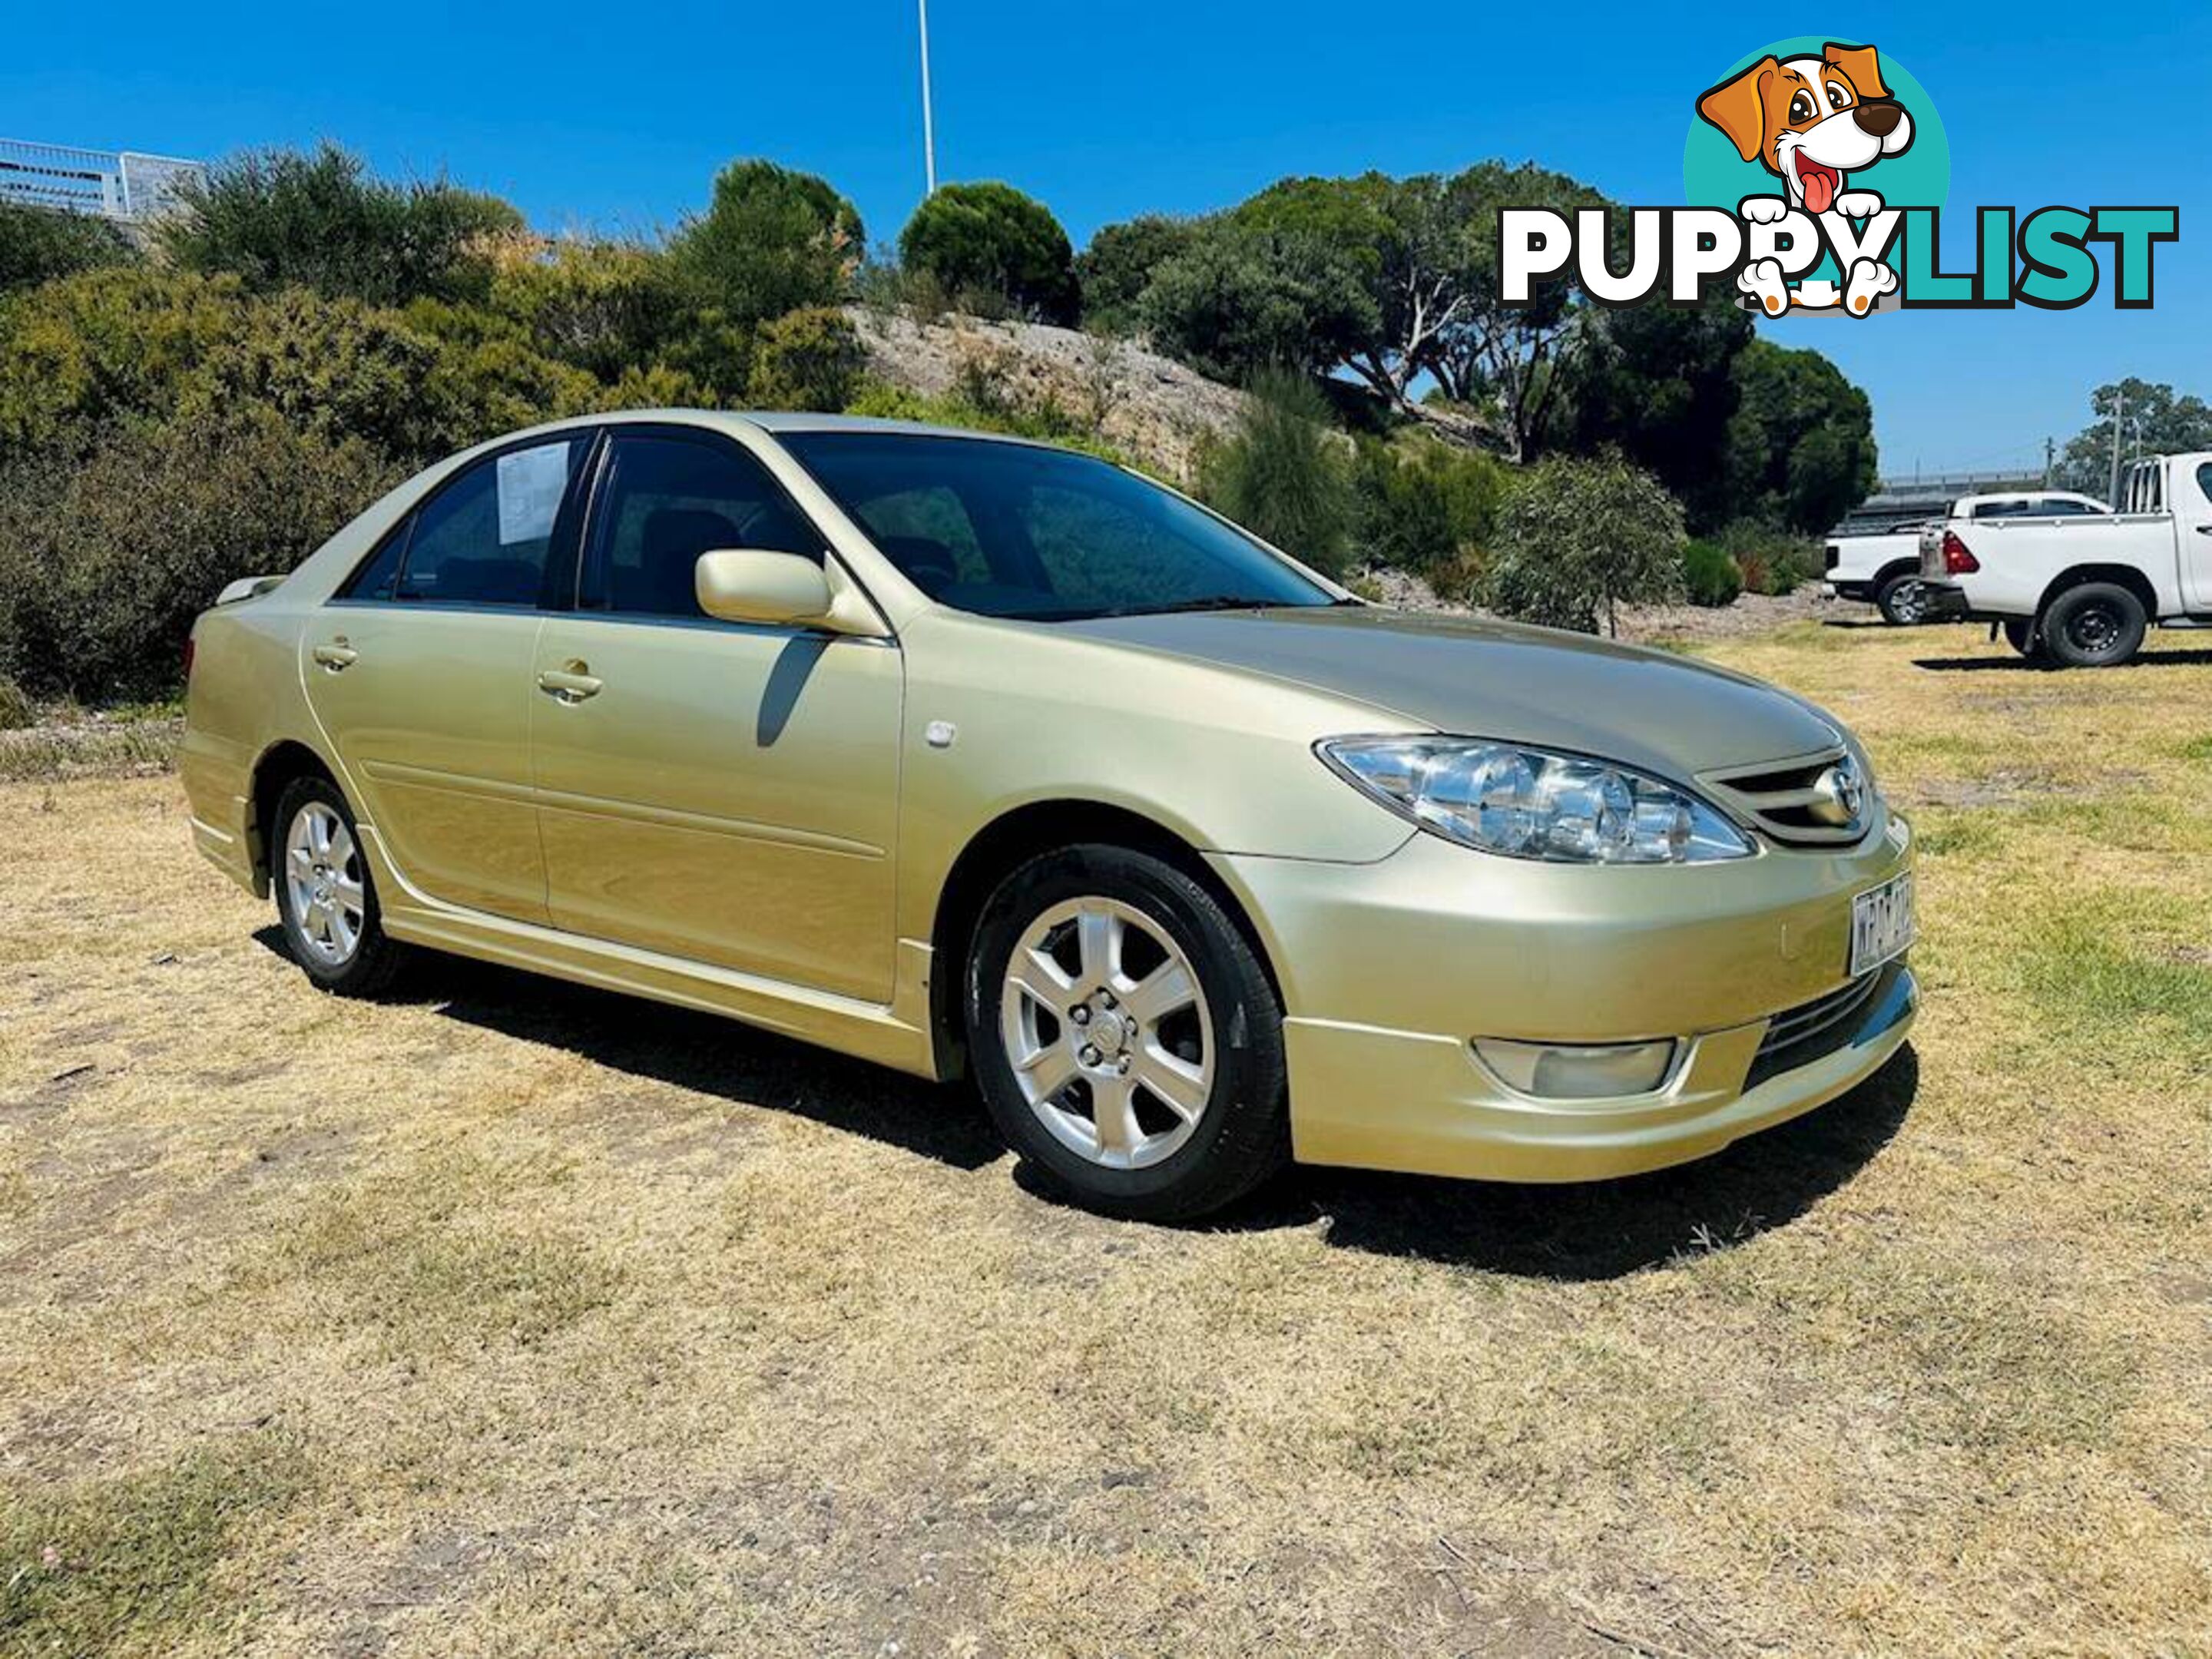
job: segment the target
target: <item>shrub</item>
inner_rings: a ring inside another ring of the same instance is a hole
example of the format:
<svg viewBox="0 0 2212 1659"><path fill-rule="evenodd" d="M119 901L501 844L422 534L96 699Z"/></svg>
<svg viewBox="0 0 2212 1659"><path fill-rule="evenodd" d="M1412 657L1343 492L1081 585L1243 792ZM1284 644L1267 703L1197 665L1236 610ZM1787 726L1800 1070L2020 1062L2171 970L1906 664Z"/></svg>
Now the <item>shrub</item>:
<svg viewBox="0 0 2212 1659"><path fill-rule="evenodd" d="M1654 602L1680 598L1682 584L1683 514L1680 507L1652 477L1613 457L1589 459L1560 457L1546 459L1524 472L1504 500L1485 586L1486 598L1500 612L1531 622L1595 633L1602 611L1608 633L1617 633L1614 609L1620 603Z"/></svg>
<svg viewBox="0 0 2212 1659"><path fill-rule="evenodd" d="M0 666L33 693L67 695L88 701L160 696L174 689L191 619L227 582L247 574L286 571L398 479L398 469L360 440L334 440L293 428L267 407L248 405L211 418L129 425L112 432L79 463L57 458L18 463L0 477Z"/></svg>
<svg viewBox="0 0 2212 1659"><path fill-rule="evenodd" d="M859 388L866 353L851 320L836 308L811 307L793 312L768 325L761 333L753 363L749 398L758 407L835 412L843 410Z"/></svg>
<svg viewBox="0 0 2212 1659"><path fill-rule="evenodd" d="M931 276L966 308L1000 307L1050 323L1072 324L1077 317L1078 295L1072 249L1064 228L1044 205L1003 182L947 185L923 201L899 235L899 253L905 270Z"/></svg>
<svg viewBox="0 0 2212 1659"><path fill-rule="evenodd" d="M1214 509L1307 563L1332 574L1342 569L1357 505L1349 455L1343 440L1327 428L1327 404L1305 377L1279 371L1256 379L1237 429L1230 440L1210 449L1200 459L1199 495Z"/></svg>
<svg viewBox="0 0 2212 1659"><path fill-rule="evenodd" d="M113 224L81 214L0 203L0 292L32 287L52 279L102 266L139 263L137 246Z"/></svg>
<svg viewBox="0 0 2212 1659"><path fill-rule="evenodd" d="M361 159L327 142L312 154L281 149L249 152L217 165L204 179L184 186L179 212L161 223L156 235L172 263L182 270L235 274L256 289L296 284L380 305L399 305L419 297L482 299L490 274L483 240L521 228L520 213L505 203L439 180L401 185L370 178Z"/></svg>
<svg viewBox="0 0 2212 1659"><path fill-rule="evenodd" d="M1200 233L1194 222L1154 214L1100 228L1075 262L1084 328L1116 333L1134 327L1139 320L1139 301L1158 269L1188 249Z"/></svg>
<svg viewBox="0 0 2212 1659"><path fill-rule="evenodd" d="M41 448L57 441L63 431L128 415L165 416L173 410L181 391L216 346L237 332L243 312L238 280L164 273L141 267L87 271L15 296L0 307L0 454Z"/></svg>
<svg viewBox="0 0 2212 1659"><path fill-rule="evenodd" d="M744 332L796 309L832 305L845 297L866 244L863 225L854 205L822 179L763 161L733 161L717 176L707 212L687 222L672 239L668 251L677 270L695 286L699 301L716 312L726 324Z"/></svg>
<svg viewBox="0 0 2212 1659"><path fill-rule="evenodd" d="M31 698L13 678L0 672L0 731L26 729L35 722L36 708Z"/></svg>
<svg viewBox="0 0 2212 1659"><path fill-rule="evenodd" d="M1510 473L1503 463L1489 456L1447 446L1429 436L1394 444L1367 438L1359 441L1355 476L1358 496L1358 532L1362 553L1371 562L1398 567L1432 580L1449 568L1463 582L1470 558L1488 544Z"/></svg>
<svg viewBox="0 0 2212 1659"><path fill-rule="evenodd" d="M1784 596L1806 581L1818 579L1823 571L1822 544L1819 539L1753 520L1739 520L1728 526L1713 539L1736 561L1746 590L1765 595Z"/></svg>
<svg viewBox="0 0 2212 1659"><path fill-rule="evenodd" d="M1723 608L1734 603L1744 587L1744 578L1735 561L1725 550L1709 541L1693 538L1684 545L1685 586L1691 604L1707 608Z"/></svg>
<svg viewBox="0 0 2212 1659"><path fill-rule="evenodd" d="M670 337L684 332L693 320L672 260L655 249L630 242L585 240L544 241L519 237L503 239L491 249L490 309L526 330L535 349L611 382L660 356Z"/></svg>

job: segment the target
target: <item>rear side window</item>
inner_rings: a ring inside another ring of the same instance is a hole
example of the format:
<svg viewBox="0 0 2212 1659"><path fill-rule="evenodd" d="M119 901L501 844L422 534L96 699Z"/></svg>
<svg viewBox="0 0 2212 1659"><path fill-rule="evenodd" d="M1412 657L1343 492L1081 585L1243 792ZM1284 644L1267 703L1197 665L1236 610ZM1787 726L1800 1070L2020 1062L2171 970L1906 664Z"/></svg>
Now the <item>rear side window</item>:
<svg viewBox="0 0 2212 1659"><path fill-rule="evenodd" d="M2026 516L2030 513L2032 504L2024 501L1998 501L1978 503L1972 510L1972 515L1976 520L2004 517Z"/></svg>
<svg viewBox="0 0 2212 1659"><path fill-rule="evenodd" d="M2067 498L2050 498L2041 503L2041 510L2045 514L2053 516L2075 516L2097 514L2098 509L2087 503Z"/></svg>
<svg viewBox="0 0 2212 1659"><path fill-rule="evenodd" d="M585 586L585 605L618 614L678 617L702 617L696 599L694 568L702 553L729 548L793 552L821 562L824 543L759 462L726 441L629 434L615 440L594 512Z"/></svg>
<svg viewBox="0 0 2212 1659"><path fill-rule="evenodd" d="M559 510L590 445L586 434L504 452L475 463L447 483L390 534L340 595L354 599L532 607L538 604Z"/></svg>
<svg viewBox="0 0 2212 1659"><path fill-rule="evenodd" d="M2212 462L2199 464L2195 473L2195 480L2199 492L2209 502L2212 502Z"/></svg>

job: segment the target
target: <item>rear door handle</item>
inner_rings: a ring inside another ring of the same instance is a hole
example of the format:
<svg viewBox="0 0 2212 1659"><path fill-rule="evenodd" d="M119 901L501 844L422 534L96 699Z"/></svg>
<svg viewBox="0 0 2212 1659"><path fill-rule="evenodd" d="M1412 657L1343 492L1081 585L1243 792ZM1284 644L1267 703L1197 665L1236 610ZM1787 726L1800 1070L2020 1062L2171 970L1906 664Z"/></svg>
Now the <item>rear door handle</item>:
<svg viewBox="0 0 2212 1659"><path fill-rule="evenodd" d="M341 672L357 660L359 653L341 637L335 641L315 646L312 652L313 659L330 673Z"/></svg>
<svg viewBox="0 0 2212 1659"><path fill-rule="evenodd" d="M564 704L574 704L598 694L603 685L602 680L585 672L586 665L576 661L562 670L541 671L536 678L538 688Z"/></svg>
<svg viewBox="0 0 2212 1659"><path fill-rule="evenodd" d="M2212 523L2201 524L2195 526L2196 533L2207 536L2212 536Z"/></svg>

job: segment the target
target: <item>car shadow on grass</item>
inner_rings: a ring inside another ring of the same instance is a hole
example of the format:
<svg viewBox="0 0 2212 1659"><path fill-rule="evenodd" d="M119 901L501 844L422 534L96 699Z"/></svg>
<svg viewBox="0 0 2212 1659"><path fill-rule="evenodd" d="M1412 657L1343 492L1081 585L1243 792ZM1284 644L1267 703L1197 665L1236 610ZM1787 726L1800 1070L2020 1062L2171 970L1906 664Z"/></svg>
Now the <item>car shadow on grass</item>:
<svg viewBox="0 0 2212 1659"><path fill-rule="evenodd" d="M1520 1276L1577 1282L1616 1278L1705 1250L1727 1248L1792 1221L1857 1173L1899 1131L1917 1092L1918 1061L1909 1044L1882 1071L1835 1102L1696 1163L1625 1180L1566 1185L1522 1185L1311 1167L1297 1167L1226 1212L1193 1223L1195 1229L1266 1231L1323 1223L1330 1245ZM459 1023L576 1054L614 1072L746 1106L799 1116L972 1172L1000 1161L1006 1146L967 1086L941 1086L724 1018L441 953L426 952L387 1002L433 1008ZM1042 1201L1059 1203L1025 1164L1015 1169L1016 1183ZM270 925L253 936L266 949L289 960L281 929Z"/></svg>
<svg viewBox="0 0 2212 1659"><path fill-rule="evenodd" d="M963 1170L978 1170L1003 1158L1006 1147L981 1109L968 1094L724 1018L443 953L424 951L383 1002L429 1007L459 1024L574 1054L611 1071L739 1104L811 1119L833 1129L860 1135ZM270 925L253 935L264 948L289 961L282 929Z"/></svg>
<svg viewBox="0 0 2212 1659"><path fill-rule="evenodd" d="M2132 668L2203 666L2212 665L2212 649L2196 647L2182 649L2144 652L2116 670L2069 671L2058 669L2015 655L1945 659L1915 659L1913 666L1938 672L2002 672L2038 675L2054 672L2113 672Z"/></svg>
<svg viewBox="0 0 2212 1659"><path fill-rule="evenodd" d="M1919 1087L1917 1056L1908 1044L1878 1073L1843 1097L1784 1125L1746 1138L1711 1158L1655 1173L1613 1181L1564 1185L1504 1184L1344 1170L1303 1170L1259 1198L1234 1224L1248 1227L1310 1224L1319 1215L1333 1246L1561 1282L1619 1278L1685 1256L1729 1248L1790 1223L1853 1177L1897 1134Z"/></svg>

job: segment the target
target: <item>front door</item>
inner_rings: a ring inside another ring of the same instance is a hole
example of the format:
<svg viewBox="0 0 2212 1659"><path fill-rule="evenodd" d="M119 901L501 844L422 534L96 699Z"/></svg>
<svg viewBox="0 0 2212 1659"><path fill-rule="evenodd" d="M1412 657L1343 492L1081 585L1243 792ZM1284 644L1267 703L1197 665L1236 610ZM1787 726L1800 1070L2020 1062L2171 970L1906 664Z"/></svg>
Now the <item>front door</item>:
<svg viewBox="0 0 2212 1659"><path fill-rule="evenodd" d="M343 766L356 805L400 880L437 901L543 924L547 919L544 870L527 751L542 600L556 534L575 514L573 485L592 438L586 434L514 447L477 461L449 479L393 531L301 637L301 674L314 714Z"/></svg>
<svg viewBox="0 0 2212 1659"><path fill-rule="evenodd" d="M895 642L716 622L698 611L691 580L698 554L721 547L763 548L824 557L824 542L759 463L733 441L711 433L663 428L623 431L608 444L585 538L578 609L549 617L538 641L530 727L551 918L565 930L869 1000L888 1001L893 978L893 883L903 665Z"/></svg>

